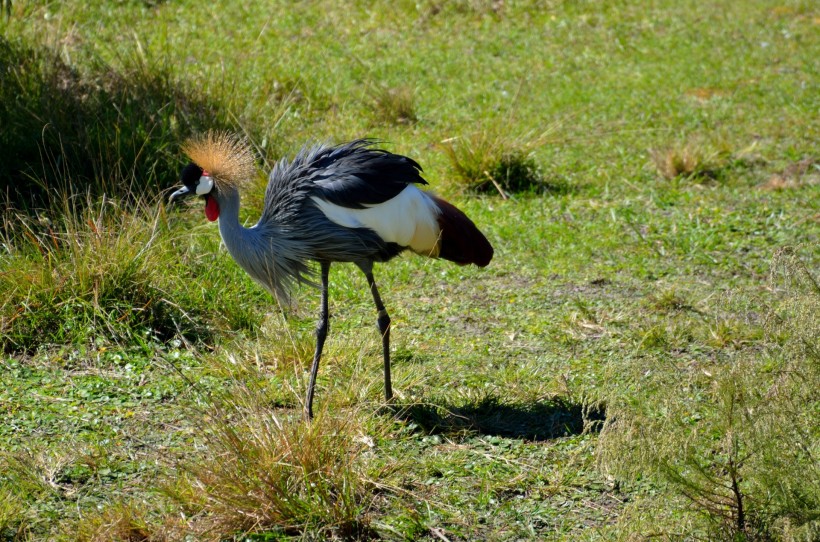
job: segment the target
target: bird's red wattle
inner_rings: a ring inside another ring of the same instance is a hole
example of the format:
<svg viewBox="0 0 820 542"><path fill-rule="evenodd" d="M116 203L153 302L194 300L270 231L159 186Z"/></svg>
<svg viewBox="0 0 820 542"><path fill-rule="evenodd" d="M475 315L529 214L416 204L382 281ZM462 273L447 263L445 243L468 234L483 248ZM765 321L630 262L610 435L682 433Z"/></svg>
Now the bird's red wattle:
<svg viewBox="0 0 820 542"><path fill-rule="evenodd" d="M215 198L207 195L205 197L205 207L204 211L207 219L212 222L217 220L219 216L219 207L218 203Z"/></svg>

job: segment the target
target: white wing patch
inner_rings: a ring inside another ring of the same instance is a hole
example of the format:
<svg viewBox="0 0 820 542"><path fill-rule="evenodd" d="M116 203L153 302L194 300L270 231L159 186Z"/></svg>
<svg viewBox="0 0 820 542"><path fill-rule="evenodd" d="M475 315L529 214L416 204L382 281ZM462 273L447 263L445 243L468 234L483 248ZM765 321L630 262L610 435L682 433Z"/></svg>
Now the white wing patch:
<svg viewBox="0 0 820 542"><path fill-rule="evenodd" d="M332 222L348 228L357 228L366 227L376 232L383 240L407 247L420 254L437 257L440 231L437 219L440 211L433 199L413 185L408 185L403 191L393 198L382 203L368 206L363 209L352 209L334 204L315 196L311 198L317 206Z"/></svg>

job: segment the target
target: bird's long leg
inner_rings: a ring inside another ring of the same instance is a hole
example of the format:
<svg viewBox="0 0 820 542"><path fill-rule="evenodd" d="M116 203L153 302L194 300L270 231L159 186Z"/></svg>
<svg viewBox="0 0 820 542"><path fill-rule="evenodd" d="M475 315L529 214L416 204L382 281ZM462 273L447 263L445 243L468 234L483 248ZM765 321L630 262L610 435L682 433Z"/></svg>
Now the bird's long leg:
<svg viewBox="0 0 820 542"><path fill-rule="evenodd" d="M384 366L385 388L385 397L388 402L392 400L393 394L392 395L391 374L389 341L390 329L390 317L380 297L372 272L372 264L368 265L359 265L366 276L378 313L377 325L382 338Z"/></svg>
<svg viewBox="0 0 820 542"><path fill-rule="evenodd" d="M316 347L312 365L305 406L305 417L310 421L313 417L312 405L315 389L315 385L324 344L326 338L329 330L328 289L330 262L323 261L321 264L321 307L320 318L316 330Z"/></svg>

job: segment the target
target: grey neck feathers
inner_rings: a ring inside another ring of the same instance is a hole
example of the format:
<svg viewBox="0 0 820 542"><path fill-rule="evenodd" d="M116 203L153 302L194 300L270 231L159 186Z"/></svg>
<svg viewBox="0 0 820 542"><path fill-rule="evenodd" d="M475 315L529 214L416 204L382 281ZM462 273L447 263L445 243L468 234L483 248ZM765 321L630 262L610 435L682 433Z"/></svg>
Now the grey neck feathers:
<svg viewBox="0 0 820 542"><path fill-rule="evenodd" d="M295 252L289 244L286 237L279 234L279 226L271 221L261 221L251 228L244 228L239 221L240 196L236 189L224 189L215 195L219 206L219 229L224 244L235 261L256 281L284 303L289 302L291 288L294 282L310 282L305 276L309 271L304 256Z"/></svg>
<svg viewBox="0 0 820 542"><path fill-rule="evenodd" d="M247 271L246 267L243 262L243 256L249 253L250 247L256 244L255 235L239 223L239 215L240 199L238 191L234 189L221 190L215 195L219 206L219 219L218 224L220 233L224 243L232 257Z"/></svg>

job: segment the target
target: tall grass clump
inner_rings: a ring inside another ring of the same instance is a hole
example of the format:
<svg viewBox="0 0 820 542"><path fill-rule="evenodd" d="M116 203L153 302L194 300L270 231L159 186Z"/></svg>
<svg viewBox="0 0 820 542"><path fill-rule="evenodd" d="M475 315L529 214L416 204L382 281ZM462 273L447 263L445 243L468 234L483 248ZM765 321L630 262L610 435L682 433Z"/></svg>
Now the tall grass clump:
<svg viewBox="0 0 820 542"><path fill-rule="evenodd" d="M229 112L180 79L168 60L148 58L137 45L132 52L122 54L114 64L95 57L81 66L73 64L56 50L28 45L23 40L0 37L0 113L0 199L8 206L23 210L51 207L61 208L64 194L77 193L121 198L157 193L169 185L168 174L178 170L178 143L193 132L229 127Z"/></svg>
<svg viewBox="0 0 820 542"><path fill-rule="evenodd" d="M136 332L152 330L160 335L172 335L187 325L181 312L174 317L168 311L174 312L157 287L154 275L168 262L155 261L163 257L157 245L159 221L145 210L135 213L122 210L110 199L95 204L88 202L82 210L67 209L59 218L35 220L21 214L7 215L6 231L17 231L16 235L7 234L4 243L6 250L1 259L0 290L5 293L0 312L0 330L4 351L31 351L44 344L79 343L98 336L117 340Z"/></svg>
<svg viewBox="0 0 820 542"><path fill-rule="evenodd" d="M245 365L230 392L209 408L208 417L203 426L206 453L188 460L181 467L187 474L188 490L175 489L176 497L188 508L197 512L196 530L210 539L221 540L230 535L275 532L291 535L308 534L323 538L366 539L372 536L368 512L375 498L375 488L370 479L366 458L369 439L363 437L355 416L335 416L328 413L319 414L312 422L305 422L299 415L271 406L268 391L256 384L255 368Z"/></svg>
<svg viewBox="0 0 820 542"><path fill-rule="evenodd" d="M27 529L26 525L30 520L28 511L22 499L10 490L0 486L0 540L9 540L24 539Z"/></svg>
<svg viewBox="0 0 820 542"><path fill-rule="evenodd" d="M210 340L212 333L228 324L241 329L259 323L237 283L224 281L231 271L217 256L196 245L199 240L188 231L176 235L169 230L161 199L143 200L137 205L126 205L120 201L103 198L78 205L66 201L63 211L52 218L33 218L17 213L7 213L4 218L4 235L0 240L0 293L0 343L4 352L31 352L43 346L62 344L122 343L140 345L180 338L194 342ZM183 243L175 235L187 236Z"/></svg>
<svg viewBox="0 0 820 542"><path fill-rule="evenodd" d="M728 361L686 377L672 386L665 382L663 399L654 402L635 398L657 384L645 369L647 360L642 360L643 373L627 397L610 401L612 415L603 432L600 451L603 465L621 477L631 480L649 477L686 505L678 512L697 516L702 535L715 540L804 540L820 527L820 426L816 423L820 405L820 294L816 276L795 249L782 249L773 259L771 286L778 296L767 303L764 347L736 350ZM756 299L754 305L765 303Z"/></svg>
<svg viewBox="0 0 820 542"><path fill-rule="evenodd" d="M449 160L460 187L472 192L498 194L505 198L510 194L531 191L544 186L542 174L532 155L533 143L512 139L501 133L493 131L481 131L471 136L447 140L439 146Z"/></svg>

